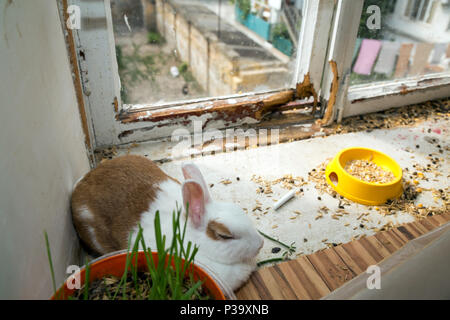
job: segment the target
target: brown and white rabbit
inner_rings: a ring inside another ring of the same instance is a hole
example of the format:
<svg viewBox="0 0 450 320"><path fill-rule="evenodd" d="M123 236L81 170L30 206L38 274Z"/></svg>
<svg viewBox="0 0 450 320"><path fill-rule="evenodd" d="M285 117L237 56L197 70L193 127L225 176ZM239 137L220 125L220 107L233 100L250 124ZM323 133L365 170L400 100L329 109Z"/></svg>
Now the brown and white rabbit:
<svg viewBox="0 0 450 320"><path fill-rule="evenodd" d="M159 210L163 235L167 237L166 243L170 243L172 234L172 214L176 206L183 207L182 221L184 224L186 203L189 203L189 216L185 242L191 241L200 247L195 259L209 268L225 283L233 290L239 288L247 279L256 266L255 257L263 245L263 240L241 208L235 204L218 202L212 200L205 182L198 168L192 163L182 165L182 170L185 180L182 184L164 173L155 163L142 156L128 155L103 162L98 167L91 171L78 182L72 194L72 214L75 227L82 241L91 249L99 254L103 254L127 248L130 232L133 241L137 233L138 225L142 225L144 238L148 246L155 249L154 224L155 212Z"/></svg>

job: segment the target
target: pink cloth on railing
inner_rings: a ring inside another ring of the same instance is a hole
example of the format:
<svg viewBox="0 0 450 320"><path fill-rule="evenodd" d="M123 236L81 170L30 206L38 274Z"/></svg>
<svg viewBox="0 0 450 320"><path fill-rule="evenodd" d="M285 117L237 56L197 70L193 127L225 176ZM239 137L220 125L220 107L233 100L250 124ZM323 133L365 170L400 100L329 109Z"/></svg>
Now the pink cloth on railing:
<svg viewBox="0 0 450 320"><path fill-rule="evenodd" d="M363 75L371 75L372 68L375 62L382 45L382 42L378 40L367 39L363 39L360 50L359 55L353 69L353 72Z"/></svg>

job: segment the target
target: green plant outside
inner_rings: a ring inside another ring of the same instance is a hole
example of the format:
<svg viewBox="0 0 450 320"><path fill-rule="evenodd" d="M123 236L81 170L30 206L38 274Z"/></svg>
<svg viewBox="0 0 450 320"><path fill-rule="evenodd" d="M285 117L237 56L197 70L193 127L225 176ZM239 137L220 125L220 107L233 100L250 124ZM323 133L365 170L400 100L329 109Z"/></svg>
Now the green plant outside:
<svg viewBox="0 0 450 320"><path fill-rule="evenodd" d="M240 18L243 20L245 20L250 13L251 9L251 0L230 0L230 3L235 4L239 8L240 12Z"/></svg>
<svg viewBox="0 0 450 320"><path fill-rule="evenodd" d="M289 39L290 37L287 27L284 23L279 23L272 25L272 38L282 38Z"/></svg>
<svg viewBox="0 0 450 320"><path fill-rule="evenodd" d="M149 44L154 44L161 45L165 43L165 39L162 35L157 32L155 32L151 31L147 33L147 39Z"/></svg>
<svg viewBox="0 0 450 320"><path fill-rule="evenodd" d="M150 80L155 85L157 85L155 78L159 70L156 66L155 55L147 55L141 56L140 51L141 45L133 43L133 52L129 55L123 55L122 46L116 45L116 57L118 66L119 76L121 80L122 87L121 88L121 99L123 103L128 103L128 86L133 86L137 83L144 80Z"/></svg>

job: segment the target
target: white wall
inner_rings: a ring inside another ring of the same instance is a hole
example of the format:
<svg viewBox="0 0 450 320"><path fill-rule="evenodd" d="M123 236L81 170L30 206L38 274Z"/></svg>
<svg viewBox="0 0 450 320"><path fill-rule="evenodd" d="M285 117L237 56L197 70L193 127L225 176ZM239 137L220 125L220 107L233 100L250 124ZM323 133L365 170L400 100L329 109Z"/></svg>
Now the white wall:
<svg viewBox="0 0 450 320"><path fill-rule="evenodd" d="M0 299L48 298L52 294L52 289L43 233L44 229L48 232L59 285L65 277L65 267L77 261L78 244L71 220L69 207L70 192L75 181L89 170L89 166L68 57L57 8L56 1L42 0L0 0L0 229Z"/></svg>

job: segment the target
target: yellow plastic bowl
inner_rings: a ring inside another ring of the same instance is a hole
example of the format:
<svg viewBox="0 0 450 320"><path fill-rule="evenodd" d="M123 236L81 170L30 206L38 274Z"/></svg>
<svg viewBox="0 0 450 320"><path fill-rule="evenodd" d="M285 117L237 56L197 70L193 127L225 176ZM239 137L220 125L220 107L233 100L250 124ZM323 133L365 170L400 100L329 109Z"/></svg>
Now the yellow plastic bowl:
<svg viewBox="0 0 450 320"><path fill-rule="evenodd" d="M403 193L402 180L402 170L398 163L388 156L378 151L366 148L349 148L340 151L332 161L328 164L325 172L327 181L333 188L337 192L346 198L358 203L366 205L379 205L384 204L387 200L399 197ZM384 184L378 183L372 183L363 181L349 174L344 168L347 162L352 160L364 160L371 161L380 167L393 173L395 177L393 181Z"/></svg>

